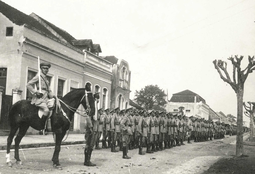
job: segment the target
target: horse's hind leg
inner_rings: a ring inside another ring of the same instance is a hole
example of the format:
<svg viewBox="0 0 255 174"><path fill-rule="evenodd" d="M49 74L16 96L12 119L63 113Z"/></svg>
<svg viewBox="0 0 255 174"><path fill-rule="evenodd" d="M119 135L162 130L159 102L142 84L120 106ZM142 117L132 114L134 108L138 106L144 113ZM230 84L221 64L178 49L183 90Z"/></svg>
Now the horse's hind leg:
<svg viewBox="0 0 255 174"><path fill-rule="evenodd" d="M18 127L11 127L11 129L9 135L7 139L7 149L6 158L6 162L11 168L12 164L10 158L10 150L13 139L13 137L14 137L16 132L17 132Z"/></svg>
<svg viewBox="0 0 255 174"><path fill-rule="evenodd" d="M19 131L15 139L15 154L14 158L16 159L17 163L22 164L20 159L19 156L19 145L21 141L22 137L23 138L27 131L29 127L30 126L26 125L22 124L19 128Z"/></svg>

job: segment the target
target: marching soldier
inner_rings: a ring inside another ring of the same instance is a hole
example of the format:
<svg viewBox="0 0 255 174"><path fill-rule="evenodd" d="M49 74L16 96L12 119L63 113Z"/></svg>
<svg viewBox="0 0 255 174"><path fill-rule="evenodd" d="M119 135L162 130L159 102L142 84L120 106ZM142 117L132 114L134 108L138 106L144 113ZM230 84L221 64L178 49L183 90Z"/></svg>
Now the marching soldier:
<svg viewBox="0 0 255 174"><path fill-rule="evenodd" d="M167 136L166 134L167 138L166 137L167 141L166 145L167 143L167 147L168 149L172 147L171 141L172 141L171 137L172 133L171 124L171 113L168 113L167 116Z"/></svg>
<svg viewBox="0 0 255 174"><path fill-rule="evenodd" d="M174 147L177 146L178 138L178 123L179 125L177 115L174 115L173 120L172 118L173 128L173 145Z"/></svg>
<svg viewBox="0 0 255 174"><path fill-rule="evenodd" d="M177 134L176 138L177 136L176 141L176 145L178 146L182 145L180 143L180 135L181 137L180 129L182 126L180 120L180 115L178 115L176 119L177 129Z"/></svg>

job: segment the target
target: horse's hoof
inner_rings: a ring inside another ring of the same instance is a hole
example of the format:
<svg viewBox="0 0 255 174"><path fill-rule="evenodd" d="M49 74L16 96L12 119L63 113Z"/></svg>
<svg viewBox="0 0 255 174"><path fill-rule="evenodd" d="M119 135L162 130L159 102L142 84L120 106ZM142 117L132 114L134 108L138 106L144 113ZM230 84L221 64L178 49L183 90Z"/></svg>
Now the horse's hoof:
<svg viewBox="0 0 255 174"><path fill-rule="evenodd" d="M8 167L12 167L12 162L7 162Z"/></svg>
<svg viewBox="0 0 255 174"><path fill-rule="evenodd" d="M22 161L16 161L16 164L21 165L23 164Z"/></svg>
<svg viewBox="0 0 255 174"><path fill-rule="evenodd" d="M57 169L62 170L62 166L59 164L53 164L53 167Z"/></svg>

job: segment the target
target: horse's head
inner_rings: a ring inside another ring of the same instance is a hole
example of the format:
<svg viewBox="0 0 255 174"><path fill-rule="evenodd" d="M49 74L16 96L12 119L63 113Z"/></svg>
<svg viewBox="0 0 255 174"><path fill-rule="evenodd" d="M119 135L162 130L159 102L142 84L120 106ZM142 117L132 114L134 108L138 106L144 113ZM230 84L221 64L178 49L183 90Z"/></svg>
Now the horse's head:
<svg viewBox="0 0 255 174"><path fill-rule="evenodd" d="M95 113L95 102L94 97L91 91L87 91L85 88L84 92L85 90L84 96L82 98L80 103L82 104L86 111L89 116L93 116Z"/></svg>

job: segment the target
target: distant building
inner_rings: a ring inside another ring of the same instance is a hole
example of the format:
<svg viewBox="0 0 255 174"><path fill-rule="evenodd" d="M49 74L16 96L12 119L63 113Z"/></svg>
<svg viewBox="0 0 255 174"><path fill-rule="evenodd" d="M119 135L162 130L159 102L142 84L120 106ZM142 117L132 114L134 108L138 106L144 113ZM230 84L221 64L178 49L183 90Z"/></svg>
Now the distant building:
<svg viewBox="0 0 255 174"><path fill-rule="evenodd" d="M112 77L111 96L111 108L115 108L119 107L121 109L125 109L129 108L129 105L130 89L131 73L128 62L122 59L119 59L114 56L107 56L103 58L113 64L112 73Z"/></svg>
<svg viewBox="0 0 255 174"><path fill-rule="evenodd" d="M205 100L199 95L189 90L185 90L178 93L173 94L171 98L168 102L166 108L165 108L167 112L179 112L179 109L180 107L184 107L183 111L186 116L194 116L199 118L203 118L208 120L209 118L210 109Z"/></svg>

